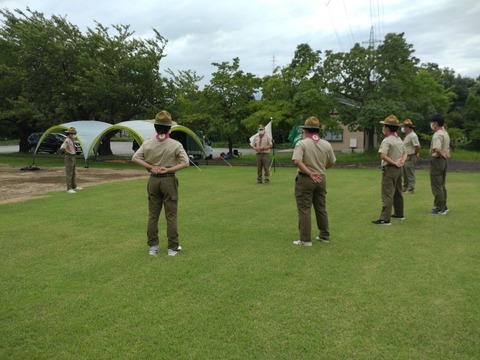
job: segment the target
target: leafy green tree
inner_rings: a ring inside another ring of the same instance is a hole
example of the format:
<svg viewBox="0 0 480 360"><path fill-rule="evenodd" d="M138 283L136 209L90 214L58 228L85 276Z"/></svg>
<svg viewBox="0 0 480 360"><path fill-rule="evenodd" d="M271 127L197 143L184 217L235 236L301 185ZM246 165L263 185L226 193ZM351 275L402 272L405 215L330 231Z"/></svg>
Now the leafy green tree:
<svg viewBox="0 0 480 360"><path fill-rule="evenodd" d="M128 119L152 117L163 102L164 93L158 64L164 56L163 51L167 41L154 29L155 39L135 39L128 26L114 25L112 31L98 23L94 30L90 29L84 35L78 28L57 15L47 20L43 14L27 8L26 12L17 10L13 13L7 10L0 10L3 22L0 32L0 106L0 118L11 127L15 127L20 139L20 151L28 151L27 137L32 131L44 129L59 122L79 120L98 120L114 123ZM104 151L109 153L109 142L107 138Z"/></svg>
<svg viewBox="0 0 480 360"><path fill-rule="evenodd" d="M323 65L324 77L327 83L327 89L338 97L338 101L342 104L339 110L342 120L352 129L365 131L367 147L371 151L375 145L374 136L379 129L379 121L391 114L395 115L400 119L411 118L415 121L425 122L426 116L442 110L447 110L451 96L434 77L425 72L419 71L419 60L413 56L414 50L411 44L406 43L403 32L399 34L387 34L382 44L376 50L371 47L364 48L357 44L347 53L334 53L328 50Z"/></svg>
<svg viewBox="0 0 480 360"><path fill-rule="evenodd" d="M88 28L84 43L79 44L83 57L84 70L76 83L76 90L81 93L83 115L90 119L114 123L138 117L144 117L152 112L160 102L157 85L162 80L160 75L159 64L164 56L164 51L167 41L154 29L155 39L142 40L133 38L133 34L126 25L113 25L114 32L112 36L110 29L98 23L94 29Z"/></svg>
<svg viewBox="0 0 480 360"><path fill-rule="evenodd" d="M69 111L69 107L65 102L64 96L68 92L73 80L79 54L74 45L75 41L82 38L80 31L63 18L54 16L48 21L40 12L30 11L27 7L27 13L18 10L14 13L7 10L0 10L0 14L3 18L3 25L0 29L0 91L1 106L0 118L14 128L20 139L20 151L28 151L27 137L34 130L50 126L63 117L64 113Z"/></svg>
<svg viewBox="0 0 480 360"><path fill-rule="evenodd" d="M203 99L202 92L199 87L199 82L203 80L203 76L197 75L195 71L189 70L181 70L176 73L169 69L166 71L169 76L168 78L164 78L165 98L166 103L165 108L169 110L176 121L195 130L200 130L205 134L210 127L210 117L203 103Z"/></svg>
<svg viewBox="0 0 480 360"><path fill-rule="evenodd" d="M466 135L468 139L471 143L471 147L476 150L480 150L480 77L477 82L470 92L467 98L465 105L465 111L466 121L465 125L466 131Z"/></svg>
<svg viewBox="0 0 480 360"><path fill-rule="evenodd" d="M321 119L323 125L330 131L333 126L337 130L337 122L330 118L330 113L335 107L331 97L326 94L323 89L323 80L321 72L321 51L315 51L307 44L299 44L292 60L285 68L277 68L271 76L267 76L263 80L262 98L254 114L247 118L244 123L253 131L258 123L265 122L271 117L273 121L274 138L283 141L287 141L289 133L297 120L303 120L307 117L313 115Z"/></svg>
<svg viewBox="0 0 480 360"><path fill-rule="evenodd" d="M255 102L255 95L258 91L261 85L261 79L250 73L244 73L240 68L240 62L239 58L234 58L232 63L226 62L211 64L217 67L217 71L212 74L212 78L209 84L205 86L203 95L208 104L208 112L211 117L211 128L222 138L227 139L229 151L233 152L233 142L243 139L248 135L242 123L243 119L249 116L252 110L249 106L252 102Z"/></svg>

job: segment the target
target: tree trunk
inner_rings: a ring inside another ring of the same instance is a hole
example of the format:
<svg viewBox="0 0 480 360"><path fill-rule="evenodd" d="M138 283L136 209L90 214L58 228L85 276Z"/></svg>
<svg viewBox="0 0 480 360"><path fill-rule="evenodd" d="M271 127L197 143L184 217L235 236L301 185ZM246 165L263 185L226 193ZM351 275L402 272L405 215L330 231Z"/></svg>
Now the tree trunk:
<svg viewBox="0 0 480 360"><path fill-rule="evenodd" d="M111 149L110 142L111 138L114 136L115 132L108 132L102 140L98 148L98 154L101 155L111 155L113 154Z"/></svg>
<svg viewBox="0 0 480 360"><path fill-rule="evenodd" d="M368 151L373 151L376 145L375 142L375 130L373 129L366 129L364 130L365 136L365 149Z"/></svg>
<svg viewBox="0 0 480 360"><path fill-rule="evenodd" d="M32 149L29 148L28 138L32 132L33 131L30 127L22 126L17 126L17 130L19 135L19 152L28 152Z"/></svg>

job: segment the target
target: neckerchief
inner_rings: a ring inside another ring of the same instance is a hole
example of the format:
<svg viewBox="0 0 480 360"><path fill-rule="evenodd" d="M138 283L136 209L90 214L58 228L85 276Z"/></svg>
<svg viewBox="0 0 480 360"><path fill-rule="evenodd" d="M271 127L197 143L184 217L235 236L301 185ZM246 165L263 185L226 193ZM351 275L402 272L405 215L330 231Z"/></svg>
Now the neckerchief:
<svg viewBox="0 0 480 360"><path fill-rule="evenodd" d="M265 133L261 135L259 133L259 146L261 146L262 142L262 138L264 137Z"/></svg>
<svg viewBox="0 0 480 360"><path fill-rule="evenodd" d="M158 134L156 135L156 139L161 142L164 141L169 138L169 133L165 134Z"/></svg>
<svg viewBox="0 0 480 360"><path fill-rule="evenodd" d="M311 139L312 140L316 143L320 140L320 135L319 137L318 133L308 133L307 132L306 137Z"/></svg>

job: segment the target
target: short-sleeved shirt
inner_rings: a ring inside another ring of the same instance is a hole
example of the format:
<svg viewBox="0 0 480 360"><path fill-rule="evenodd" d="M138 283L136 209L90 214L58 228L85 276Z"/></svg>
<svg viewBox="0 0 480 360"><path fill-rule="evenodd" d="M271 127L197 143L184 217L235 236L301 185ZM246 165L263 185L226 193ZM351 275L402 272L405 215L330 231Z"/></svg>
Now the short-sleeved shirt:
<svg viewBox="0 0 480 360"><path fill-rule="evenodd" d="M417 134L413 131L410 132L410 133L405 136L404 141L405 150L408 155L414 155L415 153L415 147L420 147L420 143Z"/></svg>
<svg viewBox="0 0 480 360"><path fill-rule="evenodd" d="M396 134L387 136L383 139L379 149L378 153L382 153L386 155L391 159L396 162L400 161L404 153L404 144L401 138L400 138ZM381 162L381 166L391 165L382 159Z"/></svg>
<svg viewBox="0 0 480 360"><path fill-rule="evenodd" d="M432 137L430 149L430 153L432 157L437 157L439 156L435 151L434 153L433 149L441 149L442 153L447 153L450 147L450 138L448 133L442 128L443 129L438 130L434 133Z"/></svg>
<svg viewBox="0 0 480 360"><path fill-rule="evenodd" d="M74 141L69 137L67 137L62 144L60 148L61 149L67 154L70 155L75 155L76 153L76 147Z"/></svg>
<svg viewBox="0 0 480 360"><path fill-rule="evenodd" d="M145 140L138 150L133 156L143 160L154 166L171 167L182 163L189 162L188 156L180 142L170 138L160 141L155 138Z"/></svg>
<svg viewBox="0 0 480 360"><path fill-rule="evenodd" d="M269 136L265 133L262 137L257 133L258 134L254 135L253 139L250 145L253 147L266 147L271 145L271 140ZM268 153L270 152L270 148L265 148L264 150L259 152L260 153Z"/></svg>
<svg viewBox="0 0 480 360"><path fill-rule="evenodd" d="M337 161L332 147L330 143L322 139L316 142L308 137L299 141L293 152L292 160L301 160L306 167L311 170L324 175L325 173L327 164L333 164Z"/></svg>

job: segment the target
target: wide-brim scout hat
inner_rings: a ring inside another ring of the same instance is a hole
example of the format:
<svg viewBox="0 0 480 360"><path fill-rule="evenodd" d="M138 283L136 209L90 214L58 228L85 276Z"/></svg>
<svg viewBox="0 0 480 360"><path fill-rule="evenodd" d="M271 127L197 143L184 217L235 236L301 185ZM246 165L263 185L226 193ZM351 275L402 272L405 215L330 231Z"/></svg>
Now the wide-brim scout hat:
<svg viewBox="0 0 480 360"><path fill-rule="evenodd" d="M172 120L171 115L169 112L165 111L161 111L156 115L154 124L157 125L169 126L173 126L174 124Z"/></svg>
<svg viewBox="0 0 480 360"><path fill-rule="evenodd" d="M299 126L302 128L311 129L319 129L320 127L320 123L318 119L316 117L312 116L308 118L307 118L303 126Z"/></svg>
<svg viewBox="0 0 480 360"><path fill-rule="evenodd" d="M65 133L70 134L77 134L77 132L75 128L73 127L71 127L65 131Z"/></svg>
<svg viewBox="0 0 480 360"><path fill-rule="evenodd" d="M393 115L389 115L385 120L379 122L380 124L385 125L396 126L400 126L400 123L397 117Z"/></svg>
<svg viewBox="0 0 480 360"><path fill-rule="evenodd" d="M258 130L264 130L265 129L264 125L259 125L258 128Z"/></svg>
<svg viewBox="0 0 480 360"><path fill-rule="evenodd" d="M407 126L411 128L414 128L415 126L411 120L409 119L405 120L401 125L402 126Z"/></svg>

